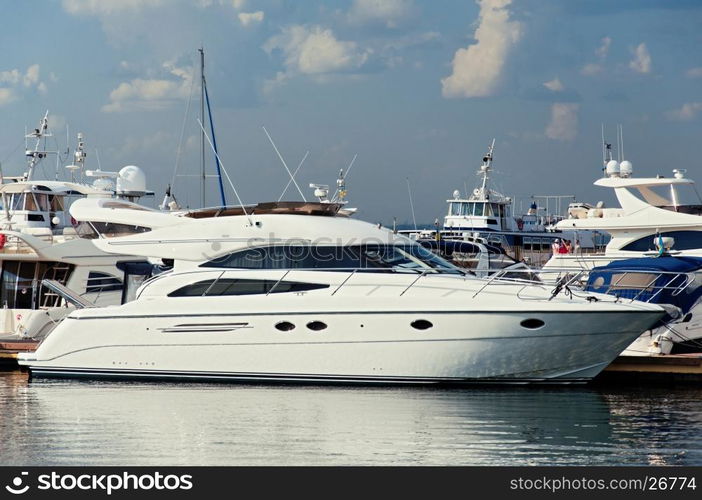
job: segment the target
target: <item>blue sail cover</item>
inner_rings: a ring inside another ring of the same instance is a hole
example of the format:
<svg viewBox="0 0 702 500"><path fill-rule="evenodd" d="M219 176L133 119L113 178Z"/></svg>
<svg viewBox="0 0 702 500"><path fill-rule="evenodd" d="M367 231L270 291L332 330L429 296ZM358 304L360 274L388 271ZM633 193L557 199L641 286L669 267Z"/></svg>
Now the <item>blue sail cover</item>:
<svg viewBox="0 0 702 500"><path fill-rule="evenodd" d="M614 261L604 266L595 267L589 274L586 290L592 292L603 293L660 304L671 304L680 308L685 315L702 295L702 278L696 277L689 285L685 286L690 274L702 270L702 258L690 257L676 257L666 256L661 257L635 258ZM677 289L684 286L682 290Z"/></svg>

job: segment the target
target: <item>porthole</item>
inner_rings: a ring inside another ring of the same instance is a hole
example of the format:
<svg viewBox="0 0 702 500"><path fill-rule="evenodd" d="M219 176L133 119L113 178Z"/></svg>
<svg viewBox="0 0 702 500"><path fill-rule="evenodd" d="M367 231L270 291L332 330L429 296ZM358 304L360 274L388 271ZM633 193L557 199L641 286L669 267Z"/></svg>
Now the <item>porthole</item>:
<svg viewBox="0 0 702 500"><path fill-rule="evenodd" d="M430 321L422 319L412 321L411 326L414 328L418 330L426 330L432 327L433 327L433 325Z"/></svg>
<svg viewBox="0 0 702 500"><path fill-rule="evenodd" d="M319 321L313 321L306 324L307 328L314 331L319 331L323 330L327 328L327 324L323 322Z"/></svg>
<svg viewBox="0 0 702 500"><path fill-rule="evenodd" d="M295 329L295 325L292 323L287 321L283 321L276 324L274 327L280 331L284 331L285 332Z"/></svg>
<svg viewBox="0 0 702 500"><path fill-rule="evenodd" d="M543 327L545 323L542 320L534 318L531 318L523 320L520 323L521 326L528 329L537 329Z"/></svg>

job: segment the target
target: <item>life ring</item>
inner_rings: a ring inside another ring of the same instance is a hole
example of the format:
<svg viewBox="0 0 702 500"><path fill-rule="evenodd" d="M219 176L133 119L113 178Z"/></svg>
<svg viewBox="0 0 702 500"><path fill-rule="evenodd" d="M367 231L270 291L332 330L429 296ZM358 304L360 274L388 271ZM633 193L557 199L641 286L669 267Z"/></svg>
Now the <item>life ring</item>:
<svg viewBox="0 0 702 500"><path fill-rule="evenodd" d="M4 247L6 243L6 239L7 239L5 234L0 234L0 249L4 248Z"/></svg>
<svg viewBox="0 0 702 500"><path fill-rule="evenodd" d="M517 222L518 229L521 231L522 230L523 230L524 225L524 221L522 219L518 219Z"/></svg>

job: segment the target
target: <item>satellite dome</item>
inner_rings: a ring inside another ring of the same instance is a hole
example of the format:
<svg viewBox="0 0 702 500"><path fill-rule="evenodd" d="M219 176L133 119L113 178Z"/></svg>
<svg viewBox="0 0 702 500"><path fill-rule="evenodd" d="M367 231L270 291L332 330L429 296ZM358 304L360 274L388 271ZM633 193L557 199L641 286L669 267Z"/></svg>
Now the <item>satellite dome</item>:
<svg viewBox="0 0 702 500"><path fill-rule="evenodd" d="M146 192L146 178L143 170L138 167L133 165L129 165L122 168L117 175L116 188L117 193L121 195L138 196L143 196Z"/></svg>
<svg viewBox="0 0 702 500"><path fill-rule="evenodd" d="M608 176L619 176L620 172L620 167L619 163L615 160L610 160L606 165L606 172Z"/></svg>
<svg viewBox="0 0 702 500"><path fill-rule="evenodd" d="M460 191L458 190L454 190L453 195L454 199L459 199L460 197Z"/></svg>
<svg viewBox="0 0 702 500"><path fill-rule="evenodd" d="M685 169L673 169L674 176L676 179L680 179L684 178L684 175L687 170Z"/></svg>
<svg viewBox="0 0 702 500"><path fill-rule="evenodd" d="M620 176L623 177L630 177L633 172L633 166L631 162L627 160L625 160L620 163L619 167L620 171Z"/></svg>

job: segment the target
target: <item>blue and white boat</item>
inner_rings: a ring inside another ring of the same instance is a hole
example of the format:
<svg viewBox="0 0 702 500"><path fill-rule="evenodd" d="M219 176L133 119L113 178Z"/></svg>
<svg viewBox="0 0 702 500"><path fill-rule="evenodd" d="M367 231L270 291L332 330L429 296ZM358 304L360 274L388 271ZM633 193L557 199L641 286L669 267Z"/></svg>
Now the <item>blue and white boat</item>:
<svg viewBox="0 0 702 500"><path fill-rule="evenodd" d="M698 352L702 349L702 342L698 339L685 336L685 324L690 322L693 308L698 305L702 296L702 257L674 256L665 253L659 257L647 257L616 260L606 265L595 267L588 274L586 291L614 295L625 301L641 301L658 304L664 307L669 313L660 320L660 325L644 333L624 351L624 355L640 355Z"/></svg>

